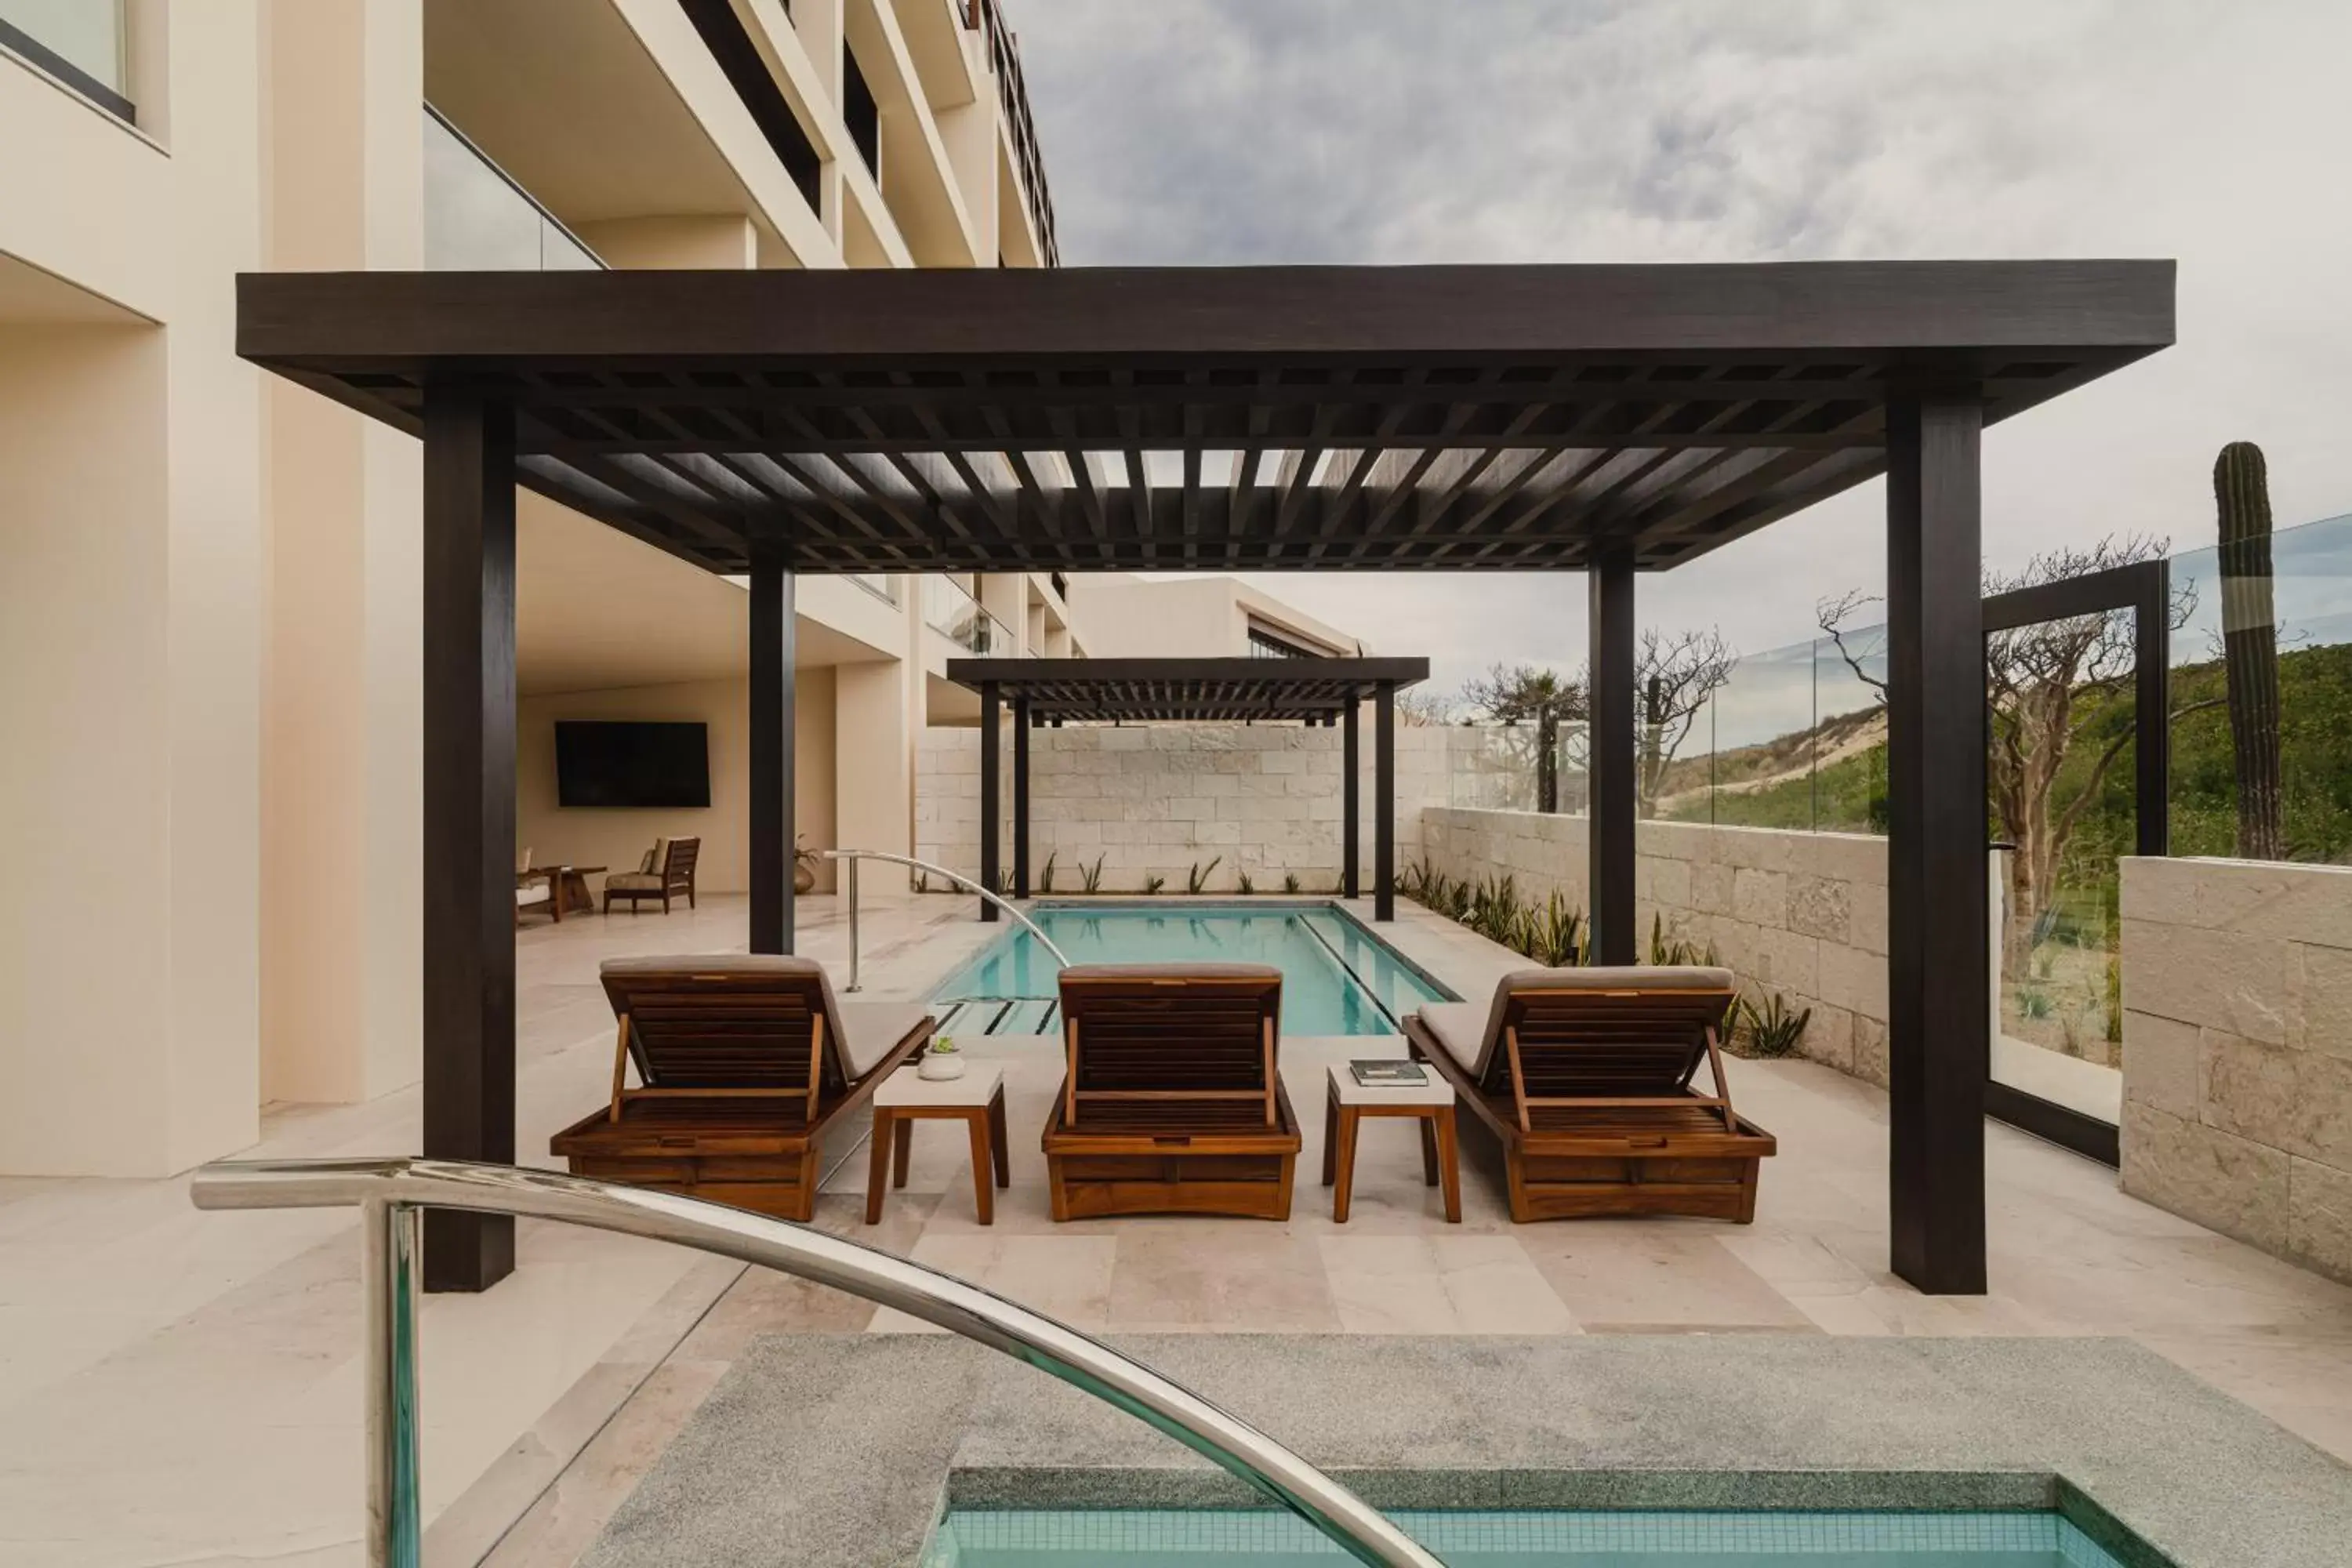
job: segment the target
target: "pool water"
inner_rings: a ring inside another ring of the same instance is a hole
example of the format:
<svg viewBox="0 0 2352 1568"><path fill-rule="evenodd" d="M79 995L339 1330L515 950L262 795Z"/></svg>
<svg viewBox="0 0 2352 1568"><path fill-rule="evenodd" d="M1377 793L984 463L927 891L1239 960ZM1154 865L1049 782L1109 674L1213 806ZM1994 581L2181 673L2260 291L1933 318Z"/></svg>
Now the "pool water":
<svg viewBox="0 0 2352 1568"><path fill-rule="evenodd" d="M1390 1517L1452 1568L2121 1568L2119 1562L2056 1512L1398 1511ZM1349 1564L1352 1560L1302 1521L1276 1510L953 1510L940 1522L923 1568L1282 1568Z"/></svg>
<svg viewBox="0 0 2352 1568"><path fill-rule="evenodd" d="M1027 911L1073 963L1212 961L1272 963L1284 972L1281 1031L1287 1036L1396 1035L1400 1018L1427 1002L1453 999L1351 916L1333 905L1048 905ZM1028 931L1015 924L934 993L935 1004L986 1000L1027 1005L958 1010L942 1027L951 1032L1051 1032L1057 964Z"/></svg>

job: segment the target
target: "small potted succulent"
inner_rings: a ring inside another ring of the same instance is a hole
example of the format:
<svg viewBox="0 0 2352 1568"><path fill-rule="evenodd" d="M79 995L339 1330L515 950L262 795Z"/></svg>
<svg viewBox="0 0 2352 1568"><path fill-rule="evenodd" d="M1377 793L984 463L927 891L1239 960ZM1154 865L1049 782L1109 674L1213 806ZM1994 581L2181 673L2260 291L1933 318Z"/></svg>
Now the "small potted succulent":
<svg viewBox="0 0 2352 1568"><path fill-rule="evenodd" d="M961 1079L966 1071L966 1060L951 1036L936 1036L927 1048L919 1054L917 1064L919 1078L935 1081Z"/></svg>

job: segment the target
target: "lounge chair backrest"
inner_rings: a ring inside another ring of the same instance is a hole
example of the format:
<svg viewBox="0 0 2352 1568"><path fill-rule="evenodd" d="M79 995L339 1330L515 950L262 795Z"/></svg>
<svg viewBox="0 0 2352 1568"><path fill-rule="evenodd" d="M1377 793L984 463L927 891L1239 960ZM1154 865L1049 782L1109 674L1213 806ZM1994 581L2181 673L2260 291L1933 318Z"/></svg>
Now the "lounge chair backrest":
<svg viewBox="0 0 2352 1568"><path fill-rule="evenodd" d="M806 957L735 953L615 959L603 964L600 976L623 1033L621 1042L645 1089L654 1092L805 1098L812 1117L824 1096L845 1089L850 1079L841 1047L840 1016L823 966ZM616 1117L623 1094L621 1063L616 1054L614 1090Z"/></svg>
<svg viewBox="0 0 2352 1568"><path fill-rule="evenodd" d="M661 868L667 883L674 885L692 881L699 848L699 837L687 837L669 839L667 844L665 862Z"/></svg>
<svg viewBox="0 0 2352 1568"><path fill-rule="evenodd" d="M1683 1092L1723 1026L1737 990L1730 971L1708 966L1624 966L1520 971L1507 976L1497 985L1475 1077L1489 1092L1507 1093L1512 1089L1510 1047L1515 1038L1526 1094L1534 1099L1650 1098Z"/></svg>
<svg viewBox="0 0 2352 1568"><path fill-rule="evenodd" d="M1277 1122L1280 971L1273 966L1244 963L1081 964L1063 970L1059 985L1068 1069L1064 1118L1071 1125L1082 1124L1088 1101L1262 1101L1267 1126Z"/></svg>

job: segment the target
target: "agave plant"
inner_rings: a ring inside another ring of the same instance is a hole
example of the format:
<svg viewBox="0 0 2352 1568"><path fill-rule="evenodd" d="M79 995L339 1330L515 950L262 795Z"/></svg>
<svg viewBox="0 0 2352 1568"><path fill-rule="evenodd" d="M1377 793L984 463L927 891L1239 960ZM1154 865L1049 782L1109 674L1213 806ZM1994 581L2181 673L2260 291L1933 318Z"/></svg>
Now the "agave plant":
<svg viewBox="0 0 2352 1568"><path fill-rule="evenodd" d="M1238 890L1241 895L1247 896L1255 893L1255 885L1253 879L1247 870L1237 871Z"/></svg>
<svg viewBox="0 0 2352 1568"><path fill-rule="evenodd" d="M1041 870L1039 883L1040 892L1046 894L1052 894L1057 855L1056 851L1049 855Z"/></svg>
<svg viewBox="0 0 2352 1568"><path fill-rule="evenodd" d="M1204 866L1197 861L1193 862L1188 873L1188 892L1195 897L1204 891L1208 879L1221 862L1222 856L1214 857Z"/></svg>
<svg viewBox="0 0 2352 1568"><path fill-rule="evenodd" d="M1157 874L1148 875L1142 890L1148 896L1155 896L1161 892L1166 884L1166 877Z"/></svg>
<svg viewBox="0 0 2352 1568"><path fill-rule="evenodd" d="M1090 894L1099 892L1106 856L1098 855L1097 859L1090 866L1080 860L1079 867L1084 891Z"/></svg>
<svg viewBox="0 0 2352 1568"><path fill-rule="evenodd" d="M1295 895L1300 891L1300 880L1295 872L1286 872L1283 879L1283 889L1286 894Z"/></svg>
<svg viewBox="0 0 2352 1568"><path fill-rule="evenodd" d="M1560 891L1555 889L1541 905L1529 905L1522 923L1525 940L1517 945L1523 952L1545 967L1566 967L1577 964L1585 946L1583 912L1572 906Z"/></svg>
<svg viewBox="0 0 2352 1568"><path fill-rule="evenodd" d="M1717 950L1711 942L1703 947L1683 935L1679 929L1670 930L1664 925L1662 914L1654 914L1650 942L1650 964L1660 966L1716 966L1719 962Z"/></svg>
<svg viewBox="0 0 2352 1568"><path fill-rule="evenodd" d="M1801 1042L1811 1017L1811 1007L1792 1011L1780 993L1766 993L1760 1004L1753 994L1743 996L1735 1005L1732 1025L1734 1038L1749 1057L1776 1058L1791 1055Z"/></svg>

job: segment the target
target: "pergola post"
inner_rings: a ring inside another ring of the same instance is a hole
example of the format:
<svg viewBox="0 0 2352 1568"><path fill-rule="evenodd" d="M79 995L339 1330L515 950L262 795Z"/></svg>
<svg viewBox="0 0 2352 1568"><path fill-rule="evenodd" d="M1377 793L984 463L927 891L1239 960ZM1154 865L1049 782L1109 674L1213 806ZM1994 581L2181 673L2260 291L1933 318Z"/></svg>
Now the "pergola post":
<svg viewBox="0 0 2352 1568"><path fill-rule="evenodd" d="M515 423L512 408L467 390L427 385L424 411L423 550L423 835L429 850L423 866L423 1153L428 1157L509 1164L515 1159ZM425 1288L436 1291L480 1291L510 1273L515 1263L512 1217L433 1208L425 1213Z"/></svg>
<svg viewBox="0 0 2352 1568"><path fill-rule="evenodd" d="M1342 832L1341 889L1343 897L1352 899L1360 896L1359 874L1360 823L1360 702L1351 696L1342 714Z"/></svg>
<svg viewBox="0 0 2352 1568"><path fill-rule="evenodd" d="M750 952L787 955L794 951L795 752L796 707L795 580L780 550L765 545L754 550L751 561L749 826Z"/></svg>
<svg viewBox="0 0 2352 1568"><path fill-rule="evenodd" d="M1026 695L1014 697L1012 704L1013 736L1013 881L1015 896L1026 900L1030 895L1031 858L1030 853L1030 710Z"/></svg>
<svg viewBox="0 0 2352 1568"><path fill-rule="evenodd" d="M984 681L980 688L981 713L979 804L980 824L980 880L982 887L994 893L999 884L1000 784L1000 699L996 683ZM999 917L997 906L987 898L981 899L981 921L993 923Z"/></svg>
<svg viewBox="0 0 2352 1568"><path fill-rule="evenodd" d="M1395 681L1382 680L1377 685L1375 740L1375 828L1374 840L1375 921L1383 922L1394 920L1394 813Z"/></svg>
<svg viewBox="0 0 2352 1568"><path fill-rule="evenodd" d="M1634 886L1636 816L1635 615L1633 561L1630 552L1617 547L1597 556L1589 572L1589 790L1588 844L1591 938L1597 963L1610 965L1633 964L1637 954Z"/></svg>
<svg viewBox="0 0 2352 1568"><path fill-rule="evenodd" d="M1973 396L1893 397L1887 405L1887 558L1891 1253L1893 1270L1926 1293L1976 1294L1986 1290L1984 1111L1990 1035L1984 656L1980 593L1980 403Z"/></svg>

